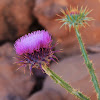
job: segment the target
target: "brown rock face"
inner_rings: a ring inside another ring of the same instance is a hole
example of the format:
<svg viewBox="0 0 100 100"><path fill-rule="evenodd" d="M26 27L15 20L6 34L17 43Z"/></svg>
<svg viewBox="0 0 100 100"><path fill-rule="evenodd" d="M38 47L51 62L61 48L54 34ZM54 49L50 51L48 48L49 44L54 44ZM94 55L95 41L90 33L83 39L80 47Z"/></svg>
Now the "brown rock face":
<svg viewBox="0 0 100 100"><path fill-rule="evenodd" d="M32 23L32 19L33 19L32 17L31 10L34 6L34 0L21 0L23 1L17 0L0 0L0 41L9 40L13 40L17 38L17 37L27 33L29 30L29 28Z"/></svg>
<svg viewBox="0 0 100 100"><path fill-rule="evenodd" d="M90 81L90 77L86 67L84 63L83 65L83 60L81 56L79 55L80 56L76 56L68 58L65 59L60 62L58 63L60 64L54 64L51 66L53 71L63 78L66 82L70 83L73 88L74 86L74 88L79 90L92 99L90 100L95 100L97 99L96 96L93 86L92 82ZM38 92L28 99L29 100L79 100L76 98L72 95L66 92L62 87L58 85L52 80L50 79L52 78L48 77L47 78L44 84L43 90L42 90L39 92ZM97 54L89 55L90 59L92 59L94 64L93 64L96 71L96 75L98 76L99 84L100 82L100 59L99 61L100 57L100 53Z"/></svg>
<svg viewBox="0 0 100 100"><path fill-rule="evenodd" d="M30 92L31 92L31 91L35 84L35 78L33 77L34 78L30 77L29 69L28 71L26 68L26 74L24 74L23 69L23 68L17 71L16 70L19 66L13 63L15 62L15 61L13 57L15 57L16 56L12 45L9 43L6 44L1 47L0 48L0 100L22 100L28 97Z"/></svg>
<svg viewBox="0 0 100 100"><path fill-rule="evenodd" d="M80 29L81 34L84 42L86 46L90 46L95 45L100 43L100 13L98 13L100 8L100 1L98 0L90 0L92 1L83 0L79 1L81 0L73 1L75 0L36 0L35 8L34 9L33 13L38 19L41 25L43 25L56 39L59 43L59 46L58 44L57 49L62 48L60 49L64 49L64 50L63 54L65 55L69 55L73 53L75 53L79 51L78 43L76 38L74 30L73 29L70 33L67 26L66 30L65 27L63 27L60 29L59 29L62 24L57 21L54 20L59 18L55 15L57 14L61 14L60 9L61 8L65 9L67 6L69 9L69 5L71 5L75 7L76 7L78 4L79 8L83 5L85 7L87 5L89 9L93 9L93 10L89 16L93 17L95 20L90 22L90 27L86 26L88 27Z"/></svg>

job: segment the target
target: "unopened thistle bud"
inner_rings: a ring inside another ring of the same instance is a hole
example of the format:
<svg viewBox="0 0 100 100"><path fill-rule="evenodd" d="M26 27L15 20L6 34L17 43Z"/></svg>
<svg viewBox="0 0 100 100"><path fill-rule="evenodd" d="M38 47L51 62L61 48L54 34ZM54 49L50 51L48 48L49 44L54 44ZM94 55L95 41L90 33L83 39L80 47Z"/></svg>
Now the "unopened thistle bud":
<svg viewBox="0 0 100 100"><path fill-rule="evenodd" d="M61 17L61 19L57 19L64 23L62 24L61 28L63 25L68 25L69 26L69 30L72 28L70 27L81 26L85 26L83 25L88 24L87 21L89 21L94 20L90 17L87 17L87 16L92 10L89 11L86 6L84 10L82 6L80 10L79 10L78 6L77 8L72 8L71 6L69 10L68 8L65 12L62 8L61 11L64 16L57 15Z"/></svg>

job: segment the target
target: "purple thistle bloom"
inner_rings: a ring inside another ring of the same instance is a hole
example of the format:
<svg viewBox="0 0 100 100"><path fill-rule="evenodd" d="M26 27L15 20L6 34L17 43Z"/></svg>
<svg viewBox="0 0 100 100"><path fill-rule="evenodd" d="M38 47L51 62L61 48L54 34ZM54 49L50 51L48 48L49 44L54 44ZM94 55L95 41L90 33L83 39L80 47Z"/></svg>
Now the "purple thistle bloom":
<svg viewBox="0 0 100 100"><path fill-rule="evenodd" d="M32 72L32 68L38 68L42 69L41 65L44 61L46 64L50 64L49 63L51 60L56 61L52 58L56 58L56 56L54 56L55 51L53 51L53 49L52 44L51 46L52 40L50 34L46 31L44 30L40 30L42 31L37 31L30 33L27 35L23 36L15 42L14 46L16 53L19 56L17 57L20 61L18 62L23 65L18 68L23 67L25 68L27 64L29 65L30 73Z"/></svg>

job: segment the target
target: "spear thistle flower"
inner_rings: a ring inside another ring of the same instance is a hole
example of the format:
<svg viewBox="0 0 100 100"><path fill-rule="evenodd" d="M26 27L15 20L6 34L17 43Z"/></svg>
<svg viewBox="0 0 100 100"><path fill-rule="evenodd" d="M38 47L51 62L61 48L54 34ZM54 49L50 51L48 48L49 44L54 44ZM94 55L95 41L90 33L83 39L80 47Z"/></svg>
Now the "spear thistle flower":
<svg viewBox="0 0 100 100"><path fill-rule="evenodd" d="M87 17L87 16L92 10L89 11L86 6L84 10L82 6L80 10L79 10L78 6L77 8L74 8L70 7L70 9L66 9L66 10L65 12L62 8L61 11L64 16L57 15L61 17L61 19L57 19L61 21L59 22L63 22L62 26L61 27L64 25L68 25L69 26L69 30L71 30L71 27L80 26L84 26L86 23L88 25L87 21L90 21L94 19L90 17Z"/></svg>
<svg viewBox="0 0 100 100"><path fill-rule="evenodd" d="M31 75L32 71L32 68L39 68L45 72L47 74L57 83L64 88L70 93L74 95L82 100L90 100L89 98L84 95L79 91L78 91L73 88L67 83L63 80L55 73L48 67L48 65L51 60L55 61L54 58L58 59L56 57L55 55L54 57L54 53L58 51L53 51L53 48L55 48L51 45L52 41L51 37L47 31L41 30L43 31L37 31L30 33L27 35L23 36L15 42L14 46L15 48L16 54L18 55L17 57L20 61L18 62L22 64L21 68L22 67L26 68L26 65L29 65L30 73Z"/></svg>
<svg viewBox="0 0 100 100"><path fill-rule="evenodd" d="M14 47L17 55L18 55L17 57L20 61L19 62L21 65L18 69L22 67L24 67L24 68L28 65L29 65L30 73L31 75L32 71L32 68L38 68L42 69L41 64L42 66L43 61L44 62L48 65L51 60L56 61L52 58L56 58L56 56L54 56L55 51L53 51L53 46L51 45L52 41L50 34L46 31L44 30L40 30L42 31L37 31L30 33L27 35L23 36L15 42Z"/></svg>

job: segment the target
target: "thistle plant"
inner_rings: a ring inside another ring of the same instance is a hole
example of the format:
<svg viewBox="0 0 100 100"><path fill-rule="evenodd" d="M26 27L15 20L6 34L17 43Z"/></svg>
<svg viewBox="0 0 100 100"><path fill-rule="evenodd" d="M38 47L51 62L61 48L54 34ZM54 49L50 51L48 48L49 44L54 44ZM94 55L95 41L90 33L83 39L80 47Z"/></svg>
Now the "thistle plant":
<svg viewBox="0 0 100 100"><path fill-rule="evenodd" d="M49 64L51 60L55 61L55 59L57 59L55 55L53 54L57 51L53 51L54 47L53 45L52 47L52 43L53 39L52 41L50 34L47 31L43 30L41 31L37 31L30 33L27 35L23 36L17 40L16 41L14 45L14 46L19 62L16 62L20 64L20 67L18 69L22 67L27 68L25 67L29 66L30 72L31 75L32 73L32 68L36 68L40 69L51 77L53 80L64 88L70 93L74 95L82 100L90 100L89 98L84 95L79 91L78 91L73 88L67 83L57 75L49 68Z"/></svg>
<svg viewBox="0 0 100 100"><path fill-rule="evenodd" d="M81 35L79 31L80 26L81 27L85 27L84 26L88 25L87 21L90 21L94 19L90 17L87 17L87 16L92 10L89 11L87 8L87 7L83 9L83 7L81 7L80 11L78 7L76 8L69 7L71 8L66 10L67 11L61 10L61 11L64 16L63 17L61 16L60 15L61 19L57 19L64 23L62 25L61 27L65 25L65 26L67 25L69 26L69 30L71 30L72 26L75 30L76 34L80 47L82 54L83 57L88 70L91 77L91 79L93 83L93 85L97 94L97 96L98 100L100 100L100 89L97 78L95 74L95 71L93 67L92 61L90 61L90 59L88 57L84 44L82 40Z"/></svg>

